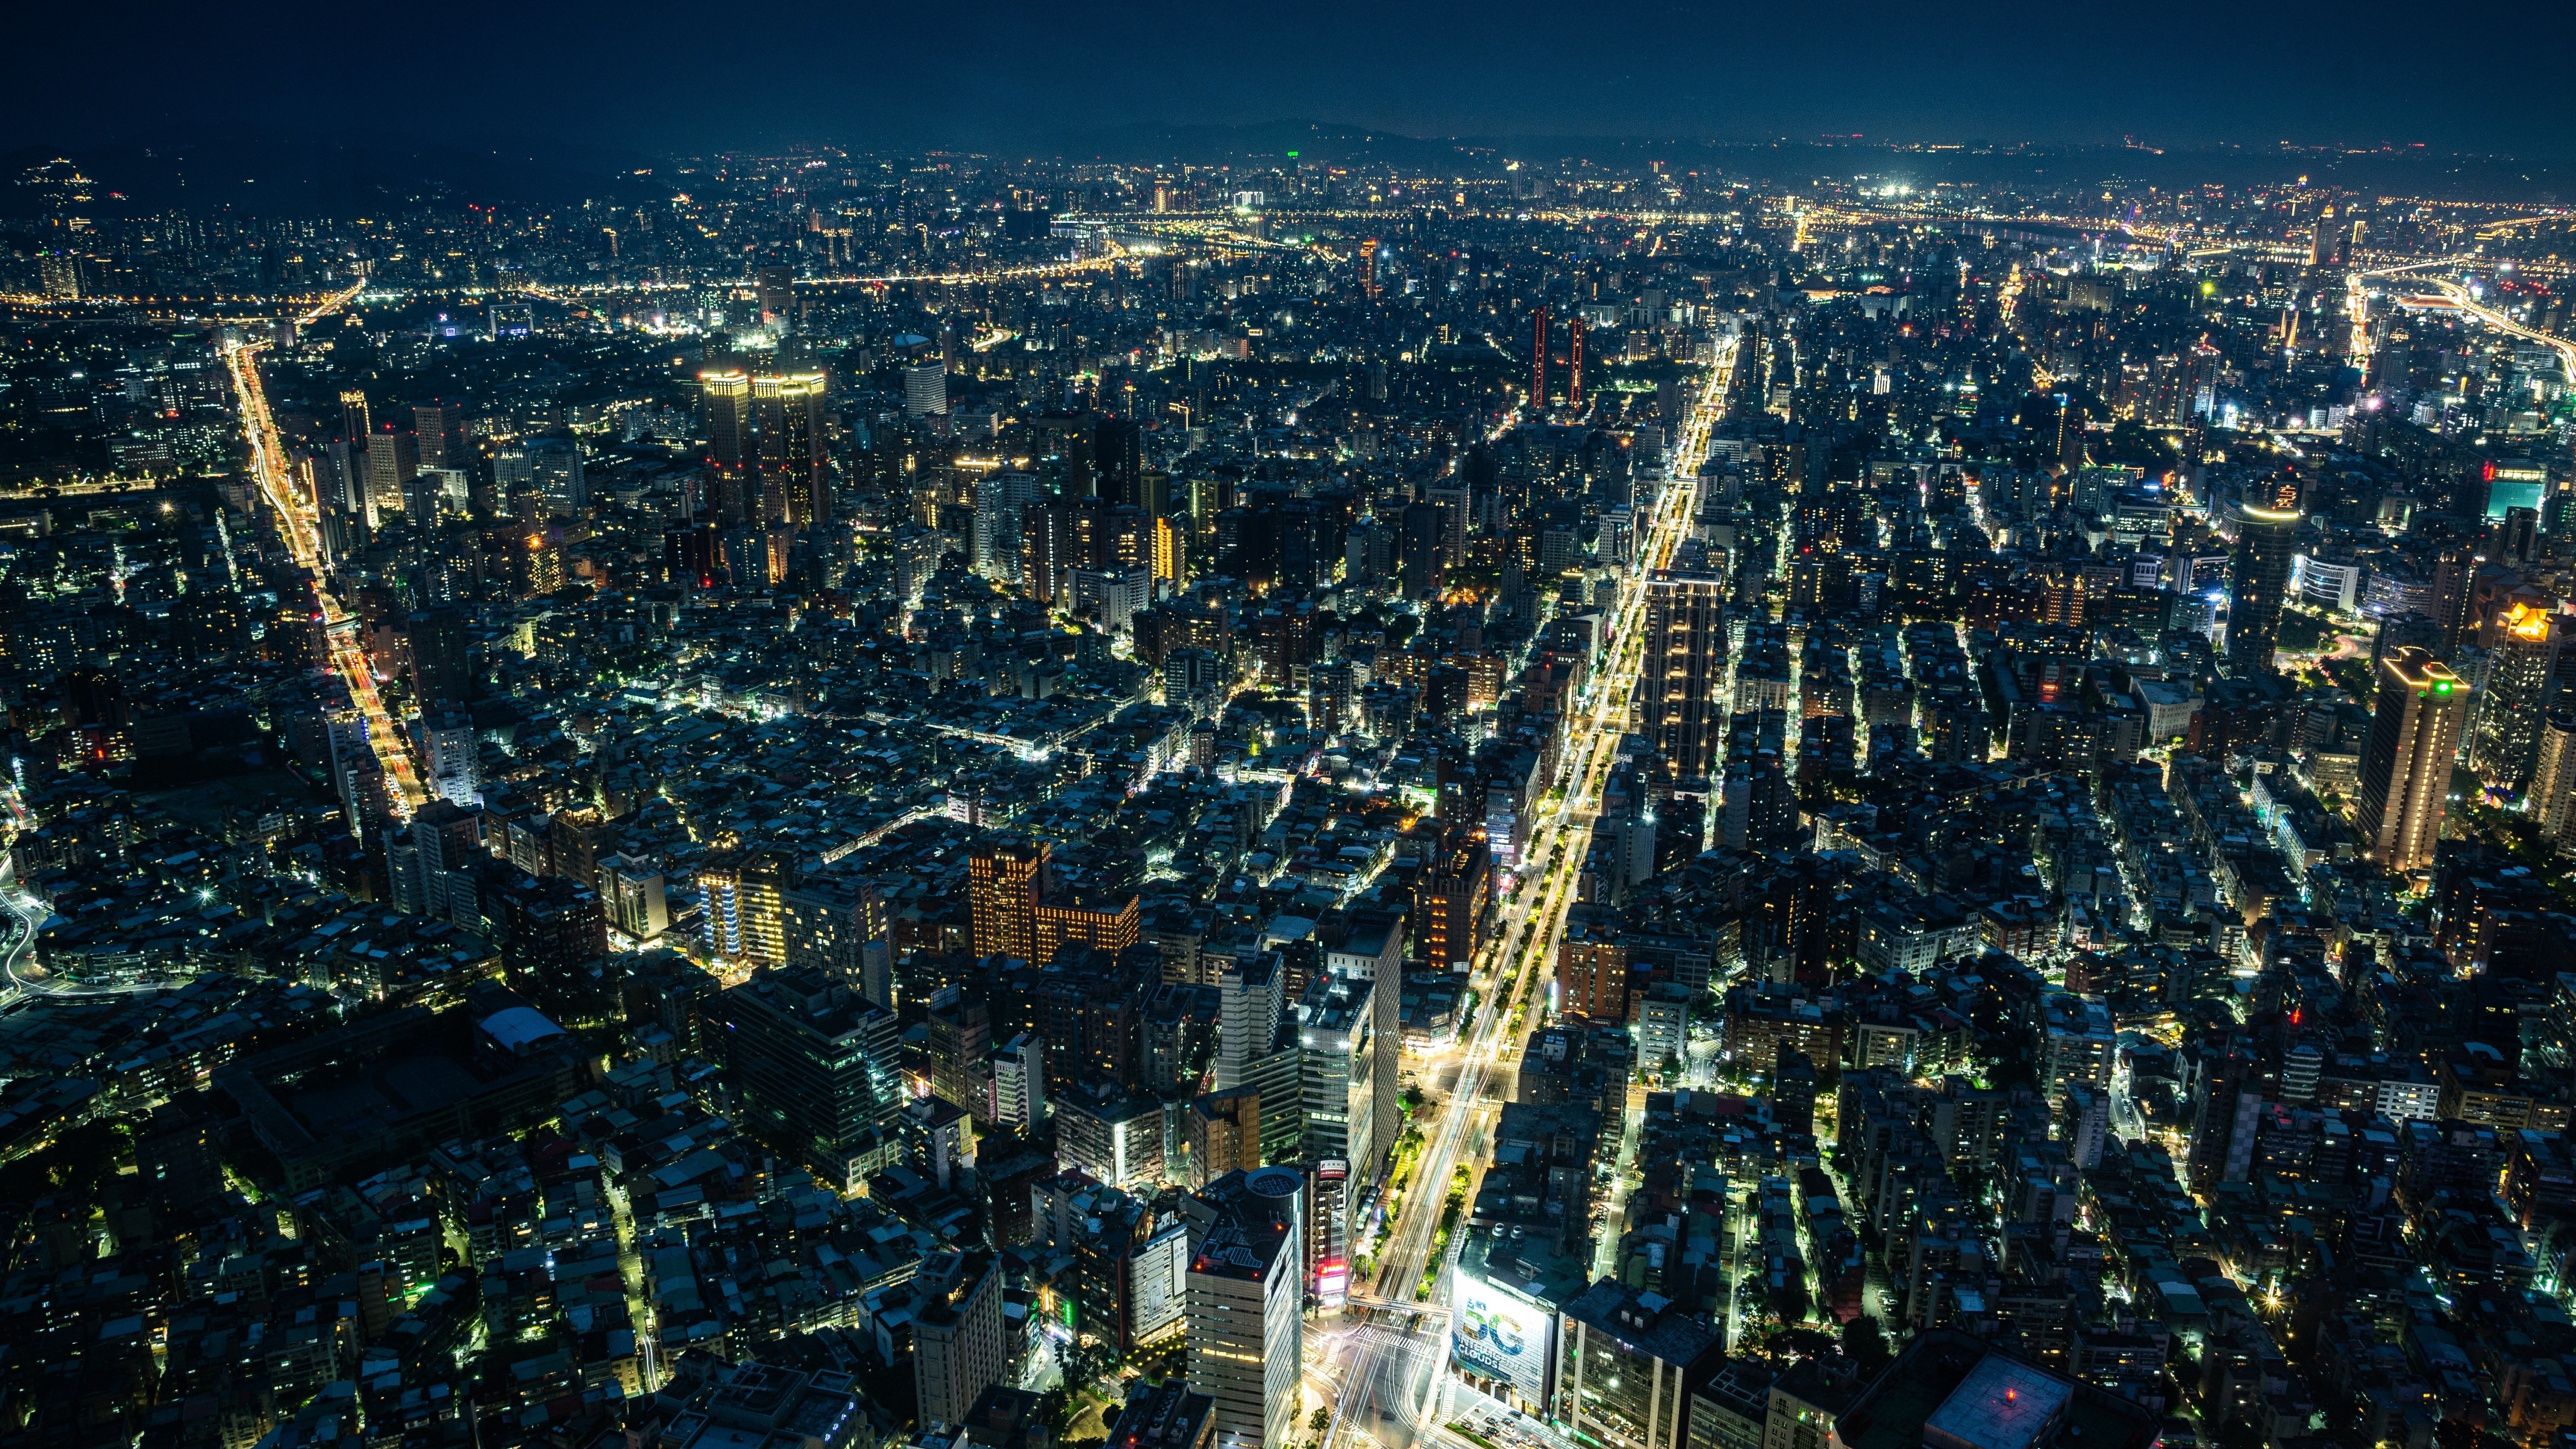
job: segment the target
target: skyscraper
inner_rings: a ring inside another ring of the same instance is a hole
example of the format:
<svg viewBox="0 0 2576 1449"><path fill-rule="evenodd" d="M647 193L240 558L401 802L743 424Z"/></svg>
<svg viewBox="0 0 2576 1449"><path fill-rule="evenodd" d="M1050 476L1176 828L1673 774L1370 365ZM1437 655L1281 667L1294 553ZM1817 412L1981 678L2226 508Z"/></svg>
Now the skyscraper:
<svg viewBox="0 0 2576 1449"><path fill-rule="evenodd" d="M1393 1142L1393 1123L1380 1121L1377 1113L1378 1045L1373 1004L1379 984L1330 972L1312 982L1297 1008L1304 1119L1303 1156L1344 1158L1360 1164L1364 1181L1381 1148Z"/></svg>
<svg viewBox="0 0 2576 1449"><path fill-rule="evenodd" d="M668 928L668 906L665 874L648 858L613 854L601 858L597 864L602 899L609 926L636 941L650 941Z"/></svg>
<svg viewBox="0 0 2576 1449"><path fill-rule="evenodd" d="M1583 402L1585 382L1585 355L1586 323L1578 316L1570 320L1568 328L1569 355L1568 378L1568 401L1579 408Z"/></svg>
<svg viewBox="0 0 2576 1449"><path fill-rule="evenodd" d="M1187 1185L1196 1188L1233 1171L1260 1167L1260 1103L1257 1093L1241 1092L1223 1095L1202 1095L1191 1102L1185 1121L1189 1158Z"/></svg>
<svg viewBox="0 0 2576 1449"><path fill-rule="evenodd" d="M1569 913L1559 946L1556 973L1558 1011L1620 1024L1628 1020L1630 965L1628 948L1589 914L1594 908L1579 908Z"/></svg>
<svg viewBox="0 0 2576 1449"><path fill-rule="evenodd" d="M543 493L549 515L559 517L578 517L587 507L588 500L585 470L579 445L570 438L537 438L526 445L533 481Z"/></svg>
<svg viewBox="0 0 2576 1449"><path fill-rule="evenodd" d="M755 286L763 326L775 326L790 321L793 307L793 269L782 264L759 267L755 275Z"/></svg>
<svg viewBox="0 0 2576 1449"><path fill-rule="evenodd" d="M1017 582L1021 575L1022 524L1029 504L1035 499L1036 477L1024 472L997 472L977 481L974 487L974 514L971 530L972 567L979 576L1003 582Z"/></svg>
<svg viewBox="0 0 2576 1449"><path fill-rule="evenodd" d="M1028 1130L1051 1117L1045 1093L1044 1045L1038 1038L1024 1032L995 1051L990 1065L993 1094L991 1114L996 1124Z"/></svg>
<svg viewBox="0 0 2576 1449"><path fill-rule="evenodd" d="M359 389L343 390L338 396L342 414L342 437L356 447L364 448L373 431L370 407L365 393Z"/></svg>
<svg viewBox="0 0 2576 1449"><path fill-rule="evenodd" d="M419 456L417 441L413 435L389 431L372 435L367 453L367 491L371 521L403 512L406 506L408 486L418 472Z"/></svg>
<svg viewBox="0 0 2576 1449"><path fill-rule="evenodd" d="M1150 527L1150 576L1158 583L1177 588L1187 580L1186 544L1179 523L1171 517L1158 515L1152 519Z"/></svg>
<svg viewBox="0 0 2576 1449"><path fill-rule="evenodd" d="M1459 828L1446 831L1432 855L1432 864L1416 885L1413 935L1421 944L1421 958L1428 968L1466 973L1489 932L1492 903L1491 850L1482 832Z"/></svg>
<svg viewBox="0 0 2576 1449"><path fill-rule="evenodd" d="M1401 997L1405 954L1405 916L1391 912L1359 911L1350 916L1348 935L1325 954L1323 964L1329 977L1368 981L1373 986L1368 999L1370 1020L1368 1048L1373 1058L1368 1070L1371 1132L1366 1142L1346 1140L1347 1150L1309 1155L1347 1159L1352 1169L1351 1183L1362 1188L1376 1184L1388 1164L1399 1124L1400 1060L1402 1045Z"/></svg>
<svg viewBox="0 0 2576 1449"><path fill-rule="evenodd" d="M1529 382L1529 405L1533 411L1543 410L1546 399L1546 382L1551 341L1551 309L1543 304L1535 309L1533 321L1533 349Z"/></svg>
<svg viewBox="0 0 2576 1449"><path fill-rule="evenodd" d="M743 497L746 478L755 460L752 435L752 383L748 374L737 368L716 368L700 373L701 401L709 442L709 455L716 481L714 512L721 521L740 522L746 514Z"/></svg>
<svg viewBox="0 0 2576 1449"><path fill-rule="evenodd" d="M2491 784L2516 792L2531 782L2544 719L2555 692L2553 669L2561 642L2555 615L2518 602L2495 621L2485 692L2480 700L2472 763Z"/></svg>
<svg viewBox="0 0 2576 1449"><path fill-rule="evenodd" d="M451 464L451 443L459 422L459 409L451 405L424 404L413 407L416 434L422 467L443 468L462 465L462 458Z"/></svg>
<svg viewBox="0 0 2576 1449"><path fill-rule="evenodd" d="M1678 778L1705 779L1712 771L1728 710L1724 695L1727 643L1725 601L1730 585L1724 574L1703 570L1658 570L1649 578L1638 690L1646 731Z"/></svg>
<svg viewBox="0 0 2576 1449"><path fill-rule="evenodd" d="M1232 1092L1245 1086L1253 1059L1273 1050L1284 1010L1284 980L1278 956L1265 953L1232 963L1219 976L1220 1009L1219 1036L1214 1066L1215 1088L1220 1092Z"/></svg>
<svg viewBox="0 0 2576 1449"><path fill-rule="evenodd" d="M710 955L772 967L787 962L787 935L783 893L795 884L795 863L784 853L764 848L712 857L699 871L705 899L705 927Z"/></svg>
<svg viewBox="0 0 2576 1449"><path fill-rule="evenodd" d="M1213 1399L1217 1449L1256 1449L1287 1444L1294 1438L1300 1405L1302 1257L1296 1206L1303 1189L1302 1175L1292 1169L1268 1168L1219 1180L1201 1194L1202 1208L1214 1217L1200 1236L1189 1265L1185 1288L1189 1390Z"/></svg>
<svg viewBox="0 0 2576 1449"><path fill-rule="evenodd" d="M700 523L666 531L664 535L664 562L667 579L686 588L711 588L715 586L717 572L722 566L720 532L713 523Z"/></svg>
<svg viewBox="0 0 2576 1449"><path fill-rule="evenodd" d="M1404 597L1416 599L1436 598L1443 590L1446 575L1443 561L1445 529L1442 510L1430 502L1407 503L1402 512L1399 563Z"/></svg>
<svg viewBox="0 0 2576 1449"><path fill-rule="evenodd" d="M905 389L905 410L908 416L919 417L945 414L948 409L945 365L933 361L908 367L903 370Z"/></svg>
<svg viewBox="0 0 2576 1449"><path fill-rule="evenodd" d="M425 714L421 728L429 786L435 794L459 806L471 806L479 801L479 747L470 716L461 712L450 711Z"/></svg>
<svg viewBox="0 0 2576 1449"><path fill-rule="evenodd" d="M1093 455L1096 472L1095 491L1113 506L1140 506L1142 502L1142 429L1134 420L1104 416L1096 421L1093 436Z"/></svg>
<svg viewBox="0 0 2576 1449"><path fill-rule="evenodd" d="M2411 647L2398 650L2382 660L2374 717L2360 766L2360 796L2356 822L2369 857L2388 870L2402 874L2432 861L2447 807L2448 788L2469 692L2465 684L2426 650Z"/></svg>
<svg viewBox="0 0 2576 1449"><path fill-rule="evenodd" d="M722 994L716 1007L726 1065L742 1098L745 1124L847 1188L895 1159L898 1138L890 1131L904 1098L896 1063L898 1026L893 1014L863 1001L850 984L811 970L766 968Z"/></svg>
<svg viewBox="0 0 2576 1449"><path fill-rule="evenodd" d="M1035 962L1037 905L1043 891L1048 849L1044 844L1022 841L993 841L976 845L969 860L970 923L972 948L978 956L999 955Z"/></svg>
<svg viewBox="0 0 2576 1449"><path fill-rule="evenodd" d="M443 607L424 610L411 616L407 625L415 701L423 710L468 703L473 694L473 672L465 619L456 609Z"/></svg>
<svg viewBox="0 0 2576 1449"><path fill-rule="evenodd" d="M2279 495L2269 500L2282 506L2261 506L2249 500L2236 508L2239 536L2232 569L2226 642L2229 658L2244 669L2270 671L2277 643L2280 618L2295 554L2295 536L2302 517L2296 509L2296 484L2284 482Z"/></svg>
<svg viewBox="0 0 2576 1449"><path fill-rule="evenodd" d="M754 378L753 382L755 409L758 418L761 471L761 512L766 521L805 529L825 519L831 510L822 414L825 375L816 371Z"/></svg>
<svg viewBox="0 0 2576 1449"><path fill-rule="evenodd" d="M2455 545L2444 550L2439 557L2432 586L2429 612L2442 628L2440 652L2447 659L2455 652L2470 620L2472 594L2481 562L2480 558L2467 546Z"/></svg>
<svg viewBox="0 0 2576 1449"><path fill-rule="evenodd" d="M2576 714L2556 712L2547 716L2540 729L2534 772L2527 795L2527 809L2537 821L2542 838L2563 854L2576 847Z"/></svg>
<svg viewBox="0 0 2576 1449"><path fill-rule="evenodd" d="M825 873L790 884L780 892L785 963L792 967L810 967L852 984L869 1002L893 1011L896 1005L891 979L893 955L883 895L874 884Z"/></svg>
<svg viewBox="0 0 2576 1449"><path fill-rule="evenodd" d="M1001 1380L1011 1358L1003 1325L1003 1276L990 1252L944 1252L925 1259L915 1278L914 1369L918 1400L918 1417L922 1423L962 1424L979 1394Z"/></svg>

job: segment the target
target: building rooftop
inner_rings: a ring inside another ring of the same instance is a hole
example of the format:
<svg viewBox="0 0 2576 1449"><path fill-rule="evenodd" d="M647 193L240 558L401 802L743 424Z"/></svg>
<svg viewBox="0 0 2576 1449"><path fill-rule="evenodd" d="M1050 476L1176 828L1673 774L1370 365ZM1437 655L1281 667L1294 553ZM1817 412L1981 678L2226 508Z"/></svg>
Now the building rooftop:
<svg viewBox="0 0 2576 1449"><path fill-rule="evenodd" d="M1924 1443L1934 1449L2031 1449L2049 1439L2074 1392L2073 1383L2002 1356L1989 1356L1979 1363L1924 1422Z"/></svg>
<svg viewBox="0 0 2576 1449"><path fill-rule="evenodd" d="M1689 1366L1720 1341L1719 1331L1700 1316L1683 1313L1661 1295L1633 1290L1614 1279L1603 1279L1564 1305L1562 1311L1567 1322L1580 1322L1592 1333L1609 1335L1630 1351L1676 1365Z"/></svg>
<svg viewBox="0 0 2576 1449"><path fill-rule="evenodd" d="M1954 1330L1931 1330L1918 1336L1866 1387L1837 1422L1836 1435L1848 1449L2083 1449L2149 1449L2159 1433L2154 1414L2103 1389L2080 1385Z"/></svg>

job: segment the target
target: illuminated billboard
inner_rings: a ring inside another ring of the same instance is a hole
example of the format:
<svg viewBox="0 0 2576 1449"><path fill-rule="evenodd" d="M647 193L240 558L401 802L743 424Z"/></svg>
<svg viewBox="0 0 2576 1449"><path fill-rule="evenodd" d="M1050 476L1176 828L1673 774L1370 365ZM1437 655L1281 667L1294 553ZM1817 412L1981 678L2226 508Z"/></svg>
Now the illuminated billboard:
<svg viewBox="0 0 2576 1449"><path fill-rule="evenodd" d="M1463 1263L1454 1280L1453 1360L1470 1374L1509 1383L1525 1404L1545 1404L1554 1352L1554 1313L1521 1295L1471 1275Z"/></svg>
<svg viewBox="0 0 2576 1449"><path fill-rule="evenodd" d="M1347 1303L1349 1278L1347 1264L1341 1258L1326 1258L1319 1263L1316 1274L1316 1295L1321 1306L1328 1309L1342 1307Z"/></svg>

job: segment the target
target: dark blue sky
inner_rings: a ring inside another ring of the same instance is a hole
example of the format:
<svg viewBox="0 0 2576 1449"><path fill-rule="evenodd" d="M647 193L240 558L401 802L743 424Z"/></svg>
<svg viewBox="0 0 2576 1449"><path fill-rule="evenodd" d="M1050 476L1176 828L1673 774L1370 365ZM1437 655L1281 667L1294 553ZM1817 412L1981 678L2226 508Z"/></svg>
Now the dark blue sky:
<svg viewBox="0 0 2576 1449"><path fill-rule="evenodd" d="M785 5L701 3L224 6L139 0L132 4L34 5L13 18L12 99L0 118L0 146L76 146L122 136L363 129L436 137L526 135L659 152L793 140L1047 150L1124 125L1326 120L1434 136L1666 135L1737 140L1860 132L1872 139L2116 141L2126 133L2165 145L2389 142L2553 158L2576 154L2576 114L2564 76L2576 46L2576 2L2464 0L2438 6L2280 4L2273 0L2140 0L2126 5L1998 0L1756 4L1639 0L1633 4L1214 3Z"/></svg>

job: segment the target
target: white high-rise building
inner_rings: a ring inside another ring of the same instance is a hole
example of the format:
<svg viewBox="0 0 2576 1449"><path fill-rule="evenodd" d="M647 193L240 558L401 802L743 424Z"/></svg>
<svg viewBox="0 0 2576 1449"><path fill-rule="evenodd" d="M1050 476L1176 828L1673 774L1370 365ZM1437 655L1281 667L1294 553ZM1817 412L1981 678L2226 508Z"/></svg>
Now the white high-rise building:
<svg viewBox="0 0 2576 1449"><path fill-rule="evenodd" d="M535 476L530 455L523 446L502 449L492 459L494 490L499 497L505 512L516 510L516 498L535 487Z"/></svg>
<svg viewBox="0 0 2576 1449"><path fill-rule="evenodd" d="M993 474L975 484L972 535L973 569L979 576L1000 582L1015 582L1019 580L1023 513L1027 505L1035 499L1036 478L1028 473L1009 472Z"/></svg>
<svg viewBox="0 0 2576 1449"><path fill-rule="evenodd" d="M994 1052L991 1065L992 1119L1003 1126L1029 1128L1043 1122L1049 1117L1044 1084L1043 1042L1024 1032Z"/></svg>
<svg viewBox="0 0 2576 1449"><path fill-rule="evenodd" d="M1376 1029L1373 1005L1378 984L1333 971L1313 981L1297 1007L1303 1122L1303 1155L1309 1159L1337 1158L1351 1162L1360 1183L1371 1181L1376 1164L1393 1139L1392 1113L1383 1118L1378 1110L1379 1044L1383 1035Z"/></svg>
<svg viewBox="0 0 2576 1449"><path fill-rule="evenodd" d="M904 368L905 394L905 410L908 416L917 417L946 414L948 408L945 366L937 361Z"/></svg>
<svg viewBox="0 0 2576 1449"><path fill-rule="evenodd" d="M1233 1183L1192 1253L1185 1287L1189 1390L1213 1399L1214 1442L1218 1449L1249 1449L1289 1444L1295 1436L1301 1388L1302 1280L1299 1228L1293 1207L1299 1175L1292 1169L1265 1169ZM1283 1176L1289 1185L1285 1195L1240 1190L1244 1183L1267 1174Z"/></svg>
<svg viewBox="0 0 2576 1449"><path fill-rule="evenodd" d="M422 741L433 793L461 807L479 804L479 748L471 717L461 712L447 712L427 717L422 724Z"/></svg>
<svg viewBox="0 0 2576 1449"><path fill-rule="evenodd" d="M1283 964L1275 954L1264 953L1232 964L1220 974L1220 1033L1215 1066L1215 1090L1221 1094L1240 1090L1247 1082L1251 1062L1273 1051L1285 1006Z"/></svg>
<svg viewBox="0 0 2576 1449"><path fill-rule="evenodd" d="M653 940L667 930L669 922L664 873L648 859L617 854L598 860L601 893L611 927L637 941Z"/></svg>
<svg viewBox="0 0 2576 1449"><path fill-rule="evenodd" d="M1001 1381L1010 1361L1003 1322L1003 1276L989 1253L945 1253L924 1261L915 1279L914 1366L920 1423L959 1424L983 1390Z"/></svg>
<svg viewBox="0 0 2576 1449"><path fill-rule="evenodd" d="M1348 1157L1354 1187L1362 1190L1378 1181L1390 1158L1399 1119L1398 1103L1402 1030L1400 1007L1406 924L1402 915L1370 912L1357 915L1346 938L1325 956L1328 974L1371 983L1367 1048L1372 1060L1354 1079L1366 1083L1370 1100L1367 1112L1372 1131L1345 1138L1344 1149L1312 1155Z"/></svg>

